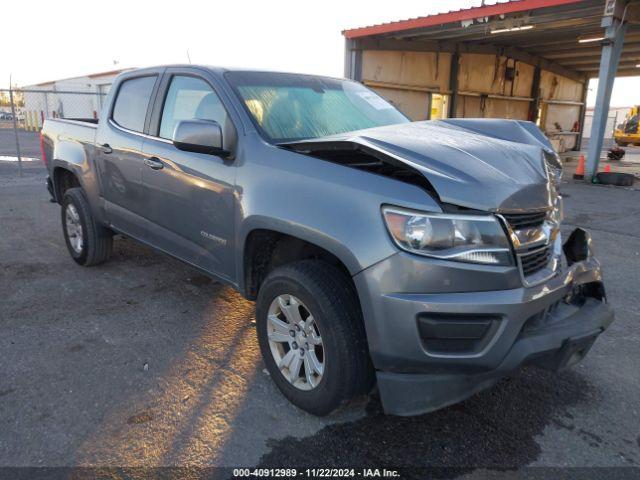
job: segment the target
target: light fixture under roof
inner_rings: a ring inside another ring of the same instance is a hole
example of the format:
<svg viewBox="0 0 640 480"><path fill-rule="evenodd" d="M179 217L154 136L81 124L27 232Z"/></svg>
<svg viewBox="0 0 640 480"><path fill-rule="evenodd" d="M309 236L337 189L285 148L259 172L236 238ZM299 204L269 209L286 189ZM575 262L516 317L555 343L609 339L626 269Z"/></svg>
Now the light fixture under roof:
<svg viewBox="0 0 640 480"><path fill-rule="evenodd" d="M605 37L603 36L590 36L588 37L579 37L578 40L579 43L585 43L601 41L605 39Z"/></svg>
<svg viewBox="0 0 640 480"><path fill-rule="evenodd" d="M527 30L534 28L534 26L532 25L524 25L522 26L512 27L508 28L504 28L491 30L490 34L496 34L501 33L518 31Z"/></svg>

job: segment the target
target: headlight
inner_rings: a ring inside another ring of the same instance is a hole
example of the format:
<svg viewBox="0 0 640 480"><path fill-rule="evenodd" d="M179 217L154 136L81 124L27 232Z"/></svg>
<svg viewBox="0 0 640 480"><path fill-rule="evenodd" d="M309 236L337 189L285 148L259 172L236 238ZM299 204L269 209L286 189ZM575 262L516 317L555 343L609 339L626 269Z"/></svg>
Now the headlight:
<svg viewBox="0 0 640 480"><path fill-rule="evenodd" d="M497 265L512 265L512 256L506 235L496 217L489 215L478 216L422 213L391 207L383 207L383 215L388 229L395 243L402 249L417 254L437 258L464 262Z"/></svg>

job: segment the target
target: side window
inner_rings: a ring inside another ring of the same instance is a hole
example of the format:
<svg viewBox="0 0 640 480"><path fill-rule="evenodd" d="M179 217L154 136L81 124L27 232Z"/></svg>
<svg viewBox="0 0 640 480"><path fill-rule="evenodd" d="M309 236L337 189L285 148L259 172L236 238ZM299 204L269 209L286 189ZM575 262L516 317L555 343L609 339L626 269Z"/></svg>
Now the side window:
<svg viewBox="0 0 640 480"><path fill-rule="evenodd" d="M186 76L173 76L164 104L161 120L159 136L166 139L172 139L176 124L180 121L193 119L212 120L218 121L224 132L228 119L226 111L218 96L206 82L197 78Z"/></svg>
<svg viewBox="0 0 640 480"><path fill-rule="evenodd" d="M122 83L119 89L113 110L112 118L115 123L124 128L138 132L143 132L146 115L152 91L156 80L156 76L147 76L127 80Z"/></svg>

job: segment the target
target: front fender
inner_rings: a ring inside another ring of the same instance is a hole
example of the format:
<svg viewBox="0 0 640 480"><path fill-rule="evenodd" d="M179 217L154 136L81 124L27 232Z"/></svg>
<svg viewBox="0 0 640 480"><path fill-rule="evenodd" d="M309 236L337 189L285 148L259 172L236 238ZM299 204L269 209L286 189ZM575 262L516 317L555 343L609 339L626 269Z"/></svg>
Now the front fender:
<svg viewBox="0 0 640 480"><path fill-rule="evenodd" d="M302 240L316 245L331 253L339 259L349 271L353 275L362 269L359 261L355 253L345 244L337 238L310 226L309 224L296 223L280 218L276 218L263 215L254 215L244 220L242 226L241 239L242 251L244 251L244 246L249 235L252 231L259 230L269 230L298 238Z"/></svg>
<svg viewBox="0 0 640 480"><path fill-rule="evenodd" d="M330 252L338 258L353 275L397 252L397 248L388 235L381 213L381 205L389 204L426 211L441 212L440 206L427 192L416 186L383 176L348 167L305 155L274 147L264 147L262 152L250 156L250 163L243 163L238 170L237 181L240 203L236 243L238 250L237 270L241 276L244 246L249 233L256 229L272 230L305 240Z"/></svg>

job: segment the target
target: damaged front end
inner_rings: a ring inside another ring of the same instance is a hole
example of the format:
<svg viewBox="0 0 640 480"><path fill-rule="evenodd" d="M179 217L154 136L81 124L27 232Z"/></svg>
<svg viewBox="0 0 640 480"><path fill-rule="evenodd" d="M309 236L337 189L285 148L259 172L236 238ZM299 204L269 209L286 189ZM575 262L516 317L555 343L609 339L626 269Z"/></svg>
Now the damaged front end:
<svg viewBox="0 0 640 480"><path fill-rule="evenodd" d="M501 121L491 122L497 132L503 131L502 137L490 137L481 129L486 127L485 122L467 122L459 120L452 124L444 126L437 122L422 122L370 129L352 133L283 144L279 146L319 159L390 178L419 187L440 205L443 215L450 214L498 215L510 240L524 286L540 284L555 275L560 265L562 250L560 227L562 212L562 200L558 194L562 167L555 153L540 140L536 138L518 122ZM514 141L508 141L503 137L519 135L518 140L523 143L517 149ZM486 255L484 248L478 255Z"/></svg>
<svg viewBox="0 0 640 480"><path fill-rule="evenodd" d="M368 144L364 141L342 140L337 140L325 141L309 141L280 144L280 147L288 149L323 160L371 173L380 175L420 187L433 197L438 200L437 192L429 181L416 167L409 164L405 160L398 158Z"/></svg>
<svg viewBox="0 0 640 480"><path fill-rule="evenodd" d="M565 275L565 293L562 299L529 318L522 327L521 336L524 339L562 328L564 324L568 330L574 327L573 323L582 321L593 324L591 329L578 334L568 335L559 349L538 352L527 359L528 363L553 371L573 366L584 358L597 338L611 323L614 317L612 309L607 303L605 288L601 278L599 264L592 254L590 234L578 227L571 234L563 246L567 267Z"/></svg>
<svg viewBox="0 0 640 480"><path fill-rule="evenodd" d="M485 212L512 211L526 211L548 209L552 206L548 178L559 174L551 146L529 133L529 122L501 121L469 122L448 120L420 122L379 127L336 135L280 144L280 147L320 159L417 185L442 204L454 205L460 208ZM521 132L521 137L511 141L476 130L486 122L495 134L504 131L503 137Z"/></svg>
<svg viewBox="0 0 640 480"><path fill-rule="evenodd" d="M364 309L371 317L366 319L368 332L374 332L371 351L377 370L378 386L385 411L389 414L405 416L430 412L458 402L491 386L523 365L530 365L555 371L573 366L585 357L597 338L613 321L614 313L607 301L599 263L590 253L589 234L578 228L564 245L566 262L551 279L534 286L503 290L451 292L416 294L384 293L385 285L377 291L373 311L368 307ZM373 272L366 272L357 279L357 284L376 289L371 281L383 270L394 270L394 261L390 260ZM396 280L396 289L410 288ZM449 271L450 278L456 277Z"/></svg>
<svg viewBox="0 0 640 480"><path fill-rule="evenodd" d="M454 120L446 122L421 122L372 129L281 145L299 153L418 186L439 203L442 212L417 212L400 205L380 205L382 217L399 251L353 276L363 312L370 354L377 371L378 386L385 411L390 414L414 415L442 408L487 388L525 363L558 370L574 364L584 357L599 334L613 321L613 312L606 300L599 262L593 257L589 233L576 228L563 245L561 231L562 199L559 194L561 164L536 126L527 122ZM501 227L494 229L497 218ZM439 235L443 230L454 234Z"/></svg>

